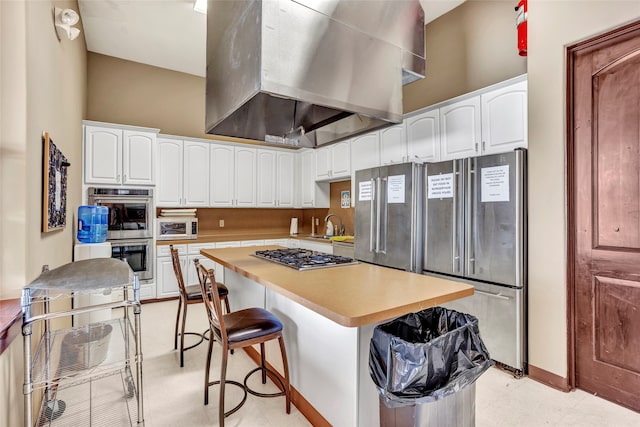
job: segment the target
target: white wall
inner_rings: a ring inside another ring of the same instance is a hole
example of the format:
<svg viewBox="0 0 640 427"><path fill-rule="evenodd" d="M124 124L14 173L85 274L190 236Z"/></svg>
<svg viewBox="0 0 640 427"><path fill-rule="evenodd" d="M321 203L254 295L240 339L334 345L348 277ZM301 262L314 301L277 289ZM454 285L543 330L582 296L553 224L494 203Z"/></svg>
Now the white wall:
<svg viewBox="0 0 640 427"><path fill-rule="evenodd" d="M567 46L618 26L640 18L640 1L569 1L529 0L528 38L529 128L529 363L562 377L567 377L566 242L566 119L565 108L566 80L566 65L565 54Z"/></svg>

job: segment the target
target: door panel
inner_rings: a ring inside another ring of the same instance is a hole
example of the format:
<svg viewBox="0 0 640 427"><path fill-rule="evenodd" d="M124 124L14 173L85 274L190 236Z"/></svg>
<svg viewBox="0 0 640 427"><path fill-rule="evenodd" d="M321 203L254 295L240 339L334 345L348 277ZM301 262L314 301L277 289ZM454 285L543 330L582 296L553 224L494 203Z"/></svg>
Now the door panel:
<svg viewBox="0 0 640 427"><path fill-rule="evenodd" d="M525 295L524 290L480 283L474 283L475 289L475 295L443 304L444 307L472 315L478 318L478 324L481 337L492 359L498 361L518 370L523 370L525 361L524 322L524 301Z"/></svg>
<svg viewBox="0 0 640 427"><path fill-rule="evenodd" d="M463 159L444 162L426 164L426 188L425 192L426 214L424 266L425 270L439 273L460 275L464 274L463 266L464 252L464 181Z"/></svg>
<svg viewBox="0 0 640 427"><path fill-rule="evenodd" d="M523 255L520 249L524 238L522 213L523 189L522 173L524 161L524 151L520 150L508 153L470 158L468 164L468 192L467 243L466 253L467 261L467 277L512 286L524 286Z"/></svg>
<svg viewBox="0 0 640 427"><path fill-rule="evenodd" d="M355 242L354 247L356 259L371 263L375 261L376 226L377 222L376 203L376 199L379 195L375 193L376 189L376 182L379 177L379 168L357 171L355 177L356 181L354 198L356 199L355 208Z"/></svg>
<svg viewBox="0 0 640 427"><path fill-rule="evenodd" d="M640 23L625 29L571 50L572 68L573 110L571 127L573 131L573 188L574 248L575 350L575 381L577 387L640 412L640 352L640 278L637 271L640 260L640 107L637 101L640 97Z"/></svg>

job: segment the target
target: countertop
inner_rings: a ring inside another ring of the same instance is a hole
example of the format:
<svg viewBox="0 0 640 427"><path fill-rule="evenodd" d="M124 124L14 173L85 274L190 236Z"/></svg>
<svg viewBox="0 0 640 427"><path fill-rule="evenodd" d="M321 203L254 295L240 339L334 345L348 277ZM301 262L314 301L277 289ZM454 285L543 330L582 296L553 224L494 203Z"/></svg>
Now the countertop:
<svg viewBox="0 0 640 427"><path fill-rule="evenodd" d="M197 244L213 242L223 242L234 241L253 240L276 239L293 238L324 243L332 243L332 241L328 239L315 238L308 235L293 235L283 232L268 232L266 233L248 233L226 234L214 234L210 235L204 234L198 234L198 239L164 241L158 240L156 245L185 244ZM354 239L352 237L345 239L345 243L353 243Z"/></svg>
<svg viewBox="0 0 640 427"><path fill-rule="evenodd" d="M201 249L201 254L250 279L322 315L343 326L356 327L380 322L447 302L456 299L472 295L474 291L474 286L449 280L362 263L354 265L303 271L299 271L251 256L257 250L276 249L280 246L260 246L252 247L209 249Z"/></svg>

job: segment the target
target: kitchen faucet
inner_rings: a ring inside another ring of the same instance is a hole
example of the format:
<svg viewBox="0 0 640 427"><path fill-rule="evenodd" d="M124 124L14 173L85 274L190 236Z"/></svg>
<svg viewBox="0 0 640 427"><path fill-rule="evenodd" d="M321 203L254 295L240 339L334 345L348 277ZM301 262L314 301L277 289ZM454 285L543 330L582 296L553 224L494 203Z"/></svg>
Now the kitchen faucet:
<svg viewBox="0 0 640 427"><path fill-rule="evenodd" d="M325 224L329 219L331 216L338 218L339 222L340 220L339 234L340 236L344 236L345 230L341 217L335 214L329 213L324 219Z"/></svg>

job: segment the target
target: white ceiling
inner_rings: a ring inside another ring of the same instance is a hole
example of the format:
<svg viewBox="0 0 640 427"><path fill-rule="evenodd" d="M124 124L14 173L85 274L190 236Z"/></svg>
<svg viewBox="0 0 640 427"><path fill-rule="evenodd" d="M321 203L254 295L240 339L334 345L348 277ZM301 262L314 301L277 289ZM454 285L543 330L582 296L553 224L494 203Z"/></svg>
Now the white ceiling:
<svg viewBox="0 0 640 427"><path fill-rule="evenodd" d="M206 66L206 16L193 10L194 0L78 0L79 10L81 16L88 50L93 52L168 69L204 77ZM419 0L425 11L425 22L427 23L463 3L466 0Z"/></svg>

